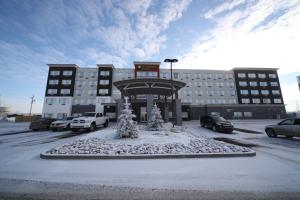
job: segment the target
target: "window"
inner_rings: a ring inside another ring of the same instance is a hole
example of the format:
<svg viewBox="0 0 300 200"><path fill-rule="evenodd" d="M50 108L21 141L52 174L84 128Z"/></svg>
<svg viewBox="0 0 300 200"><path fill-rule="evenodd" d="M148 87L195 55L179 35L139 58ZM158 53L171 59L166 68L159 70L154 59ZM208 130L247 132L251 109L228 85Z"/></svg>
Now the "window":
<svg viewBox="0 0 300 200"><path fill-rule="evenodd" d="M70 80L62 80L62 84L65 85L71 85L72 81Z"/></svg>
<svg viewBox="0 0 300 200"><path fill-rule="evenodd" d="M240 90L240 94L244 95L248 95L249 94L248 90Z"/></svg>
<svg viewBox="0 0 300 200"><path fill-rule="evenodd" d="M252 101L253 102L251 103L258 104L261 102L259 98L253 98Z"/></svg>
<svg viewBox="0 0 300 200"><path fill-rule="evenodd" d="M279 124L282 125L294 125L294 119L288 119L283 121Z"/></svg>
<svg viewBox="0 0 300 200"><path fill-rule="evenodd" d="M110 71L100 71L100 75L103 76L109 76L110 75Z"/></svg>
<svg viewBox="0 0 300 200"><path fill-rule="evenodd" d="M99 80L99 84L102 85L109 85L109 80Z"/></svg>
<svg viewBox="0 0 300 200"><path fill-rule="evenodd" d="M276 74L269 74L269 78L273 78L273 79L277 77Z"/></svg>
<svg viewBox="0 0 300 200"><path fill-rule="evenodd" d="M249 73L248 76L250 78L256 78L256 74L252 73Z"/></svg>
<svg viewBox="0 0 300 200"><path fill-rule="evenodd" d="M67 104L67 100L69 99L63 98L59 98L59 104L62 105L66 105Z"/></svg>
<svg viewBox="0 0 300 200"><path fill-rule="evenodd" d="M254 95L258 95L259 93L259 91L257 90L251 90L251 94Z"/></svg>
<svg viewBox="0 0 300 200"><path fill-rule="evenodd" d="M272 94L275 95L280 95L280 91L278 90L272 90Z"/></svg>
<svg viewBox="0 0 300 200"><path fill-rule="evenodd" d="M49 80L49 85L58 85L58 82L60 81L56 80Z"/></svg>
<svg viewBox="0 0 300 200"><path fill-rule="evenodd" d="M108 94L109 90L107 89L99 89L99 94Z"/></svg>
<svg viewBox="0 0 300 200"><path fill-rule="evenodd" d="M174 73L174 79L178 79L178 73Z"/></svg>
<svg viewBox="0 0 300 200"><path fill-rule="evenodd" d="M274 99L274 103L280 103L278 104L282 103L282 100L281 99Z"/></svg>
<svg viewBox="0 0 300 200"><path fill-rule="evenodd" d="M246 104L250 103L250 99L246 98L243 98L241 99L243 104Z"/></svg>
<svg viewBox="0 0 300 200"><path fill-rule="evenodd" d="M223 87L224 85L223 81L222 83L221 81L219 84L219 87Z"/></svg>
<svg viewBox="0 0 300 200"><path fill-rule="evenodd" d="M235 96L235 90L230 90L230 94L231 96Z"/></svg>
<svg viewBox="0 0 300 200"><path fill-rule="evenodd" d="M96 94L96 90L89 90L88 93L90 96L95 96Z"/></svg>
<svg viewBox="0 0 300 200"><path fill-rule="evenodd" d="M66 76L71 76L72 75L72 71L63 71L63 75Z"/></svg>
<svg viewBox="0 0 300 200"><path fill-rule="evenodd" d="M46 118L52 118L53 116L53 114L51 113L45 113L44 116Z"/></svg>
<svg viewBox="0 0 300 200"><path fill-rule="evenodd" d="M60 71L56 71L52 70L54 71L50 71L50 75L53 76L59 76L60 75Z"/></svg>
<svg viewBox="0 0 300 200"><path fill-rule="evenodd" d="M267 90L261 90L261 94L264 95L269 95L269 91Z"/></svg>
<svg viewBox="0 0 300 200"><path fill-rule="evenodd" d="M97 81L90 81L89 83L90 87L95 87L97 83Z"/></svg>
<svg viewBox="0 0 300 200"><path fill-rule="evenodd" d="M60 93L64 95L70 94L70 89L61 89L61 92Z"/></svg>
<svg viewBox="0 0 300 200"><path fill-rule="evenodd" d="M247 86L247 82L243 81L239 81L239 86Z"/></svg>
<svg viewBox="0 0 300 200"><path fill-rule="evenodd" d="M249 82L249 85L253 87L256 87L257 86L257 82Z"/></svg>
<svg viewBox="0 0 300 200"><path fill-rule="evenodd" d="M266 74L258 74L258 78L262 79L266 78Z"/></svg>
<svg viewBox="0 0 300 200"><path fill-rule="evenodd" d="M81 96L82 92L82 90L76 90L76 92L75 92L77 96Z"/></svg>
<svg viewBox="0 0 300 200"><path fill-rule="evenodd" d="M97 72L92 72L91 74L91 78L95 78L97 76Z"/></svg>
<svg viewBox="0 0 300 200"><path fill-rule="evenodd" d="M47 93L50 95L58 94L57 93L57 89L48 89Z"/></svg>
<svg viewBox="0 0 300 200"><path fill-rule="evenodd" d="M271 100L268 98L263 98L263 103L267 104L271 103Z"/></svg>
<svg viewBox="0 0 300 200"><path fill-rule="evenodd" d="M260 82L260 86L264 87L268 86L267 82Z"/></svg>
<svg viewBox="0 0 300 200"><path fill-rule="evenodd" d="M48 105L52 105L55 104L56 99L54 98L47 98L46 101L47 106Z"/></svg>
<svg viewBox="0 0 300 200"><path fill-rule="evenodd" d="M246 74L244 73L238 73L238 78L246 78Z"/></svg>
<svg viewBox="0 0 300 200"><path fill-rule="evenodd" d="M61 119L59 120L63 119L66 119L67 117L67 113L58 113L57 115L57 119Z"/></svg>
<svg viewBox="0 0 300 200"><path fill-rule="evenodd" d="M270 85L274 87L274 86L278 86L279 85L278 82L270 82Z"/></svg>
<svg viewBox="0 0 300 200"><path fill-rule="evenodd" d="M252 116L252 112L244 112L244 117L249 118L253 117Z"/></svg>
<svg viewBox="0 0 300 200"><path fill-rule="evenodd" d="M223 91L220 91L220 96L224 96L225 95L225 91L221 90Z"/></svg>
<svg viewBox="0 0 300 200"><path fill-rule="evenodd" d="M197 82L197 87L201 87L202 86L202 82Z"/></svg>
<svg viewBox="0 0 300 200"><path fill-rule="evenodd" d="M242 116L242 112L234 112L234 117L237 118L243 117Z"/></svg>
<svg viewBox="0 0 300 200"><path fill-rule="evenodd" d="M213 96L214 95L214 91L212 90L208 90L207 93L209 96Z"/></svg>
<svg viewBox="0 0 300 200"><path fill-rule="evenodd" d="M79 78L83 78L84 76L84 72L80 72L78 73L79 77Z"/></svg>

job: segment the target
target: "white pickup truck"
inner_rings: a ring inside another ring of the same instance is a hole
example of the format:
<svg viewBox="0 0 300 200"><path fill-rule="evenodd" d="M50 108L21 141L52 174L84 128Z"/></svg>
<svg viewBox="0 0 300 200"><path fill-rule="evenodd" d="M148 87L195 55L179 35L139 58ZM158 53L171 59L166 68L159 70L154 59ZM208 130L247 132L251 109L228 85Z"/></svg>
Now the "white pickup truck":
<svg viewBox="0 0 300 200"><path fill-rule="evenodd" d="M73 119L70 125L71 130L74 132L78 131L81 129L89 129L87 130L92 131L96 130L97 127L102 126L107 127L109 122L109 118L105 116L101 113L91 112L86 112L80 117Z"/></svg>

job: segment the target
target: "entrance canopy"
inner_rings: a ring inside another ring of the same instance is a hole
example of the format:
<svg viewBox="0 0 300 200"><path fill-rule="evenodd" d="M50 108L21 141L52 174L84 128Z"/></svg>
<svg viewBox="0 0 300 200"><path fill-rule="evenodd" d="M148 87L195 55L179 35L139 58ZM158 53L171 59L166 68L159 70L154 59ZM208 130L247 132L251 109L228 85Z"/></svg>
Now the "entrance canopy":
<svg viewBox="0 0 300 200"><path fill-rule="evenodd" d="M165 97L171 96L172 92L172 87L171 80L163 79L151 78L147 78L149 79L131 79L119 81L113 83L115 87L116 87L121 91L122 95L130 96L135 95L145 95L147 94L158 95L167 96ZM186 83L179 81L174 81L173 79L173 93L177 94L177 91L186 85Z"/></svg>

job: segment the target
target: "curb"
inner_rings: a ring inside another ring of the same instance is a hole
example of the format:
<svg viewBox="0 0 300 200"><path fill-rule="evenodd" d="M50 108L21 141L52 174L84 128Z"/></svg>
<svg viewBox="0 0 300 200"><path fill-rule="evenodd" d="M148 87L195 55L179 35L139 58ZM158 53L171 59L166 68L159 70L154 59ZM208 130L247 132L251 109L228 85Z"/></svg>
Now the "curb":
<svg viewBox="0 0 300 200"><path fill-rule="evenodd" d="M249 157L256 156L256 152L252 150L249 152L225 153L211 153L191 154L171 154L141 155L104 155L84 154L73 155L59 154L54 154L42 153L40 154L40 158L45 159L105 159L103 160L112 159L163 159L184 158L212 158L233 157Z"/></svg>
<svg viewBox="0 0 300 200"><path fill-rule="evenodd" d="M234 128L234 130L247 133L256 134L265 134L262 132L256 131L245 129L238 128Z"/></svg>
<svg viewBox="0 0 300 200"><path fill-rule="evenodd" d="M0 137L2 135L12 135L24 133L32 132L32 130L26 130L22 131L10 132L9 132L1 134L0 133Z"/></svg>

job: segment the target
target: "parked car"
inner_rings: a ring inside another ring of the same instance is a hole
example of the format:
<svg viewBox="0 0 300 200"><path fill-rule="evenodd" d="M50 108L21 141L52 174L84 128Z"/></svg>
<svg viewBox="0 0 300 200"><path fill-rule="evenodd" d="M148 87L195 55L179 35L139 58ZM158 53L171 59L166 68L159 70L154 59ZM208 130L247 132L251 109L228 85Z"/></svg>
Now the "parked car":
<svg viewBox="0 0 300 200"><path fill-rule="evenodd" d="M277 124L273 125L269 125L265 127L265 131L268 136L271 137L277 137L277 135L283 135L289 138L294 137L300 137L300 118L289 118L291 119L286 119L282 121Z"/></svg>
<svg viewBox="0 0 300 200"><path fill-rule="evenodd" d="M107 127L109 122L109 118L105 116L101 113L91 112L87 112L82 115L82 116L72 120L70 127L71 127L71 130L75 132L80 130L81 129L86 129L90 131L94 131L97 127L102 126Z"/></svg>
<svg viewBox="0 0 300 200"><path fill-rule="evenodd" d="M72 121L75 118L73 117L68 117L65 119L55 121L50 124L50 130L55 131L68 130L70 129L70 125Z"/></svg>
<svg viewBox="0 0 300 200"><path fill-rule="evenodd" d="M29 128L34 131L41 130L49 130L50 124L57 119L47 118L43 118L41 119L40 119L36 121L31 122Z"/></svg>
<svg viewBox="0 0 300 200"><path fill-rule="evenodd" d="M206 115L201 117L200 122L201 127L204 127L212 129L214 131L230 133L232 133L232 132L234 128L233 124L222 117L217 115Z"/></svg>

